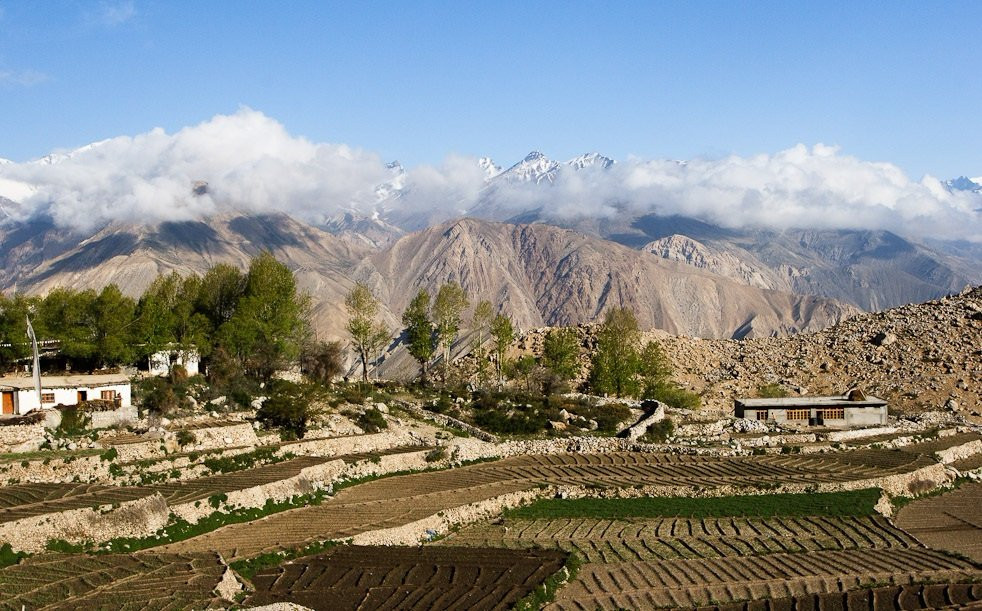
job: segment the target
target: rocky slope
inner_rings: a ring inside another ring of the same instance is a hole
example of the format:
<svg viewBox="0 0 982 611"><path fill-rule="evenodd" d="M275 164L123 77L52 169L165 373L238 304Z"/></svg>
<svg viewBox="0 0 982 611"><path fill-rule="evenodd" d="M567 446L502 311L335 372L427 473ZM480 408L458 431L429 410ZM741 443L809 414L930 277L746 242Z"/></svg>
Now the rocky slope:
<svg viewBox="0 0 982 611"><path fill-rule="evenodd" d="M982 412L982 286L954 296L854 317L819 332L779 337L756 338L743 341L681 337L654 330L646 338L658 340L675 366L675 378L684 386L702 394L704 407L709 412L731 412L734 398L755 396L760 385L779 384L792 395L841 394L853 385L889 401L892 409L914 412L948 409L967 415ZM546 329L536 329L515 343L515 351L538 351ZM590 346L594 327L586 325L579 328L585 346Z"/></svg>
<svg viewBox="0 0 982 611"><path fill-rule="evenodd" d="M856 312L852 308L827 300L758 289L603 240L542 224L517 225L465 219L450 222L403 238L358 268L357 276L371 282L393 312L401 312L421 287L435 294L440 284L450 281L460 282L473 301L488 299L511 315L519 328L589 322L613 305L634 308L643 327L663 329L672 333L708 337L747 337L820 329Z"/></svg>

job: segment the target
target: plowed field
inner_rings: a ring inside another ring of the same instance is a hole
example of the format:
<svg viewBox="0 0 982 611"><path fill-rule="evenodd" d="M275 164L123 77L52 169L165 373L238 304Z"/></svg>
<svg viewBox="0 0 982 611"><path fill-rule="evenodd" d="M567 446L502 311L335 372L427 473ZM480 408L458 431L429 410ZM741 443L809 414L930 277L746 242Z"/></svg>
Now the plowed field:
<svg viewBox="0 0 982 611"><path fill-rule="evenodd" d="M738 518L601 520L584 518L541 520L506 520L496 524L479 524L465 528L443 539L439 544L484 547L524 548L534 546L576 552L589 563L601 563L739 556L824 550L906 548L919 546L916 541L879 516L856 518L780 518L758 519Z"/></svg>
<svg viewBox="0 0 982 611"><path fill-rule="evenodd" d="M278 602L292 602L317 610L333 611L341 609L451 609L486 610L507 609L563 566L566 555L555 551L522 551L458 548L390 548L343 546L321 555L301 559L256 574L252 580L257 591L246 600L247 605L260 605Z"/></svg>
<svg viewBox="0 0 982 611"><path fill-rule="evenodd" d="M982 609L982 585L967 583L945 584L916 584L857 589L846 592L834 592L789 598L783 598L734 604L728 604L701 608L701 611L791 611L801 609L854 611L893 611L927 609Z"/></svg>
<svg viewBox="0 0 982 611"><path fill-rule="evenodd" d="M158 493L162 494L170 505L205 499L213 495L270 483L298 475L303 468L323 463L333 459L314 457L302 457L279 463L231 473L172 483L150 486L120 486L77 484L30 484L0 487L0 523L7 522L38 515L88 507L96 507L139 499Z"/></svg>
<svg viewBox="0 0 982 611"><path fill-rule="evenodd" d="M846 482L908 471L934 463L929 457L893 451L862 451L818 456L761 456L726 458L637 453L526 455L444 471L415 474L378 480L344 490L321 505L294 510L249 523L233 525L165 548L172 551L219 551L230 560L284 548L297 547L314 540L349 537L367 531L403 525L447 509L546 484L572 484L607 487L632 487L638 485L758 486L779 483L809 484Z"/></svg>
<svg viewBox="0 0 982 611"><path fill-rule="evenodd" d="M20 564L0 569L0 608L19 611L23 608L34 610L108 609L129 610L199 609L224 606L213 592L227 568L216 554L177 555L173 554L132 554L128 555L52 555L24 560Z"/></svg>
<svg viewBox="0 0 982 611"><path fill-rule="evenodd" d="M919 540L930 547L964 554L978 562L982 562L982 483L966 483L956 490L937 496L914 501L899 511L896 518L897 525L912 534Z"/></svg>
<svg viewBox="0 0 982 611"><path fill-rule="evenodd" d="M551 609L643 609L663 607L698 607L714 602L732 602L765 598L783 598L854 589L870 583L909 583L914 580L956 581L969 580L979 575L972 563L931 550L916 549L817 551L804 554L774 554L758 556L631 562L583 565L575 581L560 590Z"/></svg>

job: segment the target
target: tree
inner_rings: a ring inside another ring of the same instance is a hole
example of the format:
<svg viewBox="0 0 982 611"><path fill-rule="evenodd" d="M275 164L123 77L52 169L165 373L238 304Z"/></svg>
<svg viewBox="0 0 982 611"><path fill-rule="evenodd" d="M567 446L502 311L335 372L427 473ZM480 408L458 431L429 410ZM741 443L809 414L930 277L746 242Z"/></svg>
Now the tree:
<svg viewBox="0 0 982 611"><path fill-rule="evenodd" d="M209 269L202 280L198 294L196 310L205 316L210 322L212 329L217 329L230 320L234 314L239 300L242 296L246 287L246 278L239 269L231 265L225 263L216 265Z"/></svg>
<svg viewBox="0 0 982 611"><path fill-rule="evenodd" d="M441 286L433 305L433 316L439 345L442 349L444 358L443 379L445 384L448 377L452 345L456 341L462 322L462 315L468 304L467 294L460 285L455 283L449 283Z"/></svg>
<svg viewBox="0 0 982 611"><path fill-rule="evenodd" d="M513 377L523 379L527 395L532 395L533 391L533 382L536 377L537 370L539 366L534 357L530 355L525 355L515 360L510 369Z"/></svg>
<svg viewBox="0 0 982 611"><path fill-rule="evenodd" d="M548 332L544 340L542 363L563 380L567 381L576 377L579 372L578 358L579 354L579 337L573 329L567 328L553 329Z"/></svg>
<svg viewBox="0 0 982 611"><path fill-rule="evenodd" d="M270 386L270 396L262 404L256 415L257 420L267 427L279 427L288 437L302 439L306 433L309 421L314 415L311 404L315 397L314 389L309 386L283 380L274 380Z"/></svg>
<svg viewBox="0 0 982 611"><path fill-rule="evenodd" d="M672 372L671 365L656 341L650 341L642 349L639 359L639 375L642 388L642 396L646 398L655 398L648 396L654 394L658 388L668 382Z"/></svg>
<svg viewBox="0 0 982 611"><path fill-rule="evenodd" d="M252 259L246 279L246 287L237 305L235 312L219 331L220 342L243 364L246 370L259 379L269 380L275 370L299 357L301 347L307 338L309 329L309 295L298 293L292 272L269 253L265 252Z"/></svg>
<svg viewBox="0 0 982 611"><path fill-rule="evenodd" d="M504 369L503 365L506 351L514 339L514 329L510 318L504 314L498 313L491 322L490 329L494 342L494 350L496 358L495 363L497 372L499 387L503 382Z"/></svg>
<svg viewBox="0 0 982 611"><path fill-rule="evenodd" d="M93 356L104 365L130 363L135 359L135 351L133 344L133 327L136 305L133 299L124 296L116 285L110 284L104 288L92 303L94 328L94 347Z"/></svg>
<svg viewBox="0 0 982 611"><path fill-rule="evenodd" d="M377 320L379 308L379 302L370 289L364 283L357 283L345 298L345 303L349 316L347 329L352 338L352 342L362 363L363 381L368 381L368 364L383 347L390 337L390 331Z"/></svg>
<svg viewBox="0 0 982 611"><path fill-rule="evenodd" d="M144 292L137 305L137 318L135 335L140 346L140 356L145 358L170 346L176 341L175 330L175 312L180 291L181 277L174 271L170 274L158 276Z"/></svg>
<svg viewBox="0 0 982 611"><path fill-rule="evenodd" d="M28 315L36 319L35 312L39 306L40 299L36 297L27 297L21 294L17 294L9 298L0 293L0 366L6 369L12 367L17 360L29 357L31 353L31 346L28 340L26 322ZM48 338L39 335L39 340Z"/></svg>
<svg viewBox="0 0 982 611"><path fill-rule="evenodd" d="M608 311L598 332L597 345L591 363L590 385L596 393L614 394L616 396L636 396L638 392L637 374L639 370L639 357L638 346L641 336L637 320L633 312L626 308L615 308Z"/></svg>
<svg viewBox="0 0 982 611"><path fill-rule="evenodd" d="M471 327L477 334L472 349L472 353L475 357L478 381L483 385L487 384L488 374L488 352L485 346L485 341L490 331L490 325L494 316L493 306L489 300L483 300L476 305L472 314Z"/></svg>
<svg viewBox="0 0 982 611"><path fill-rule="evenodd" d="M301 357L301 367L308 377L322 384L330 384L332 380L343 372L343 347L340 341L327 342L323 341L317 341L306 346Z"/></svg>
<svg viewBox="0 0 982 611"><path fill-rule="evenodd" d="M424 384L427 378L427 365L434 355L436 348L434 325L430 319L430 295L422 288L412 300L402 316L402 323L405 329L407 348L409 352L420 364L421 376Z"/></svg>
<svg viewBox="0 0 982 611"><path fill-rule="evenodd" d="M91 362L96 353L95 330L96 326L94 318L95 312L94 303L97 297L96 293L91 290L76 292L70 289L56 288L49 293L41 303L38 314L41 336L60 341L60 352L70 358Z"/></svg>

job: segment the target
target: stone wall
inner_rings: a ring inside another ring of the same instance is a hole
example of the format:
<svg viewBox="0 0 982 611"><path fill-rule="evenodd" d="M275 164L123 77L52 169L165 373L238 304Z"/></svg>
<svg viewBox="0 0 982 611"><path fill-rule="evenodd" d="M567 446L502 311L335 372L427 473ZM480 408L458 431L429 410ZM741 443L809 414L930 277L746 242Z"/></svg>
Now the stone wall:
<svg viewBox="0 0 982 611"><path fill-rule="evenodd" d="M105 541L119 537L143 537L151 535L165 526L168 520L168 507L162 495L156 494L151 496L113 506L77 509L51 514L40 515L0 524L0 541L8 542L14 550L35 553L43 551L48 540L61 539L76 544L91 541Z"/></svg>
<svg viewBox="0 0 982 611"><path fill-rule="evenodd" d="M428 445L432 441L414 431L393 427L392 431L384 431L380 433L305 440L284 444L277 451L278 456L289 453L297 456L310 455L328 457L377 451L401 446Z"/></svg>
<svg viewBox="0 0 982 611"><path fill-rule="evenodd" d="M655 409L648 415L626 429L621 436L632 441L637 439L644 435L647 431L648 427L665 419L665 405L657 401L653 401L656 405Z"/></svg>
<svg viewBox="0 0 982 611"><path fill-rule="evenodd" d="M110 478L109 467L112 463L101 459L99 455L55 457L41 459L33 459L25 461L13 461L0 464L0 482L8 482L14 479L20 483L66 483L76 481L91 483L105 480Z"/></svg>
<svg viewBox="0 0 982 611"><path fill-rule="evenodd" d="M838 442L857 439L874 436L892 434L896 433L898 429L892 426L881 427L840 431L830 432L824 435L825 439L832 442Z"/></svg>
<svg viewBox="0 0 982 611"><path fill-rule="evenodd" d="M194 437L194 441L182 448L186 451L198 451L225 448L261 445L251 424L247 423L235 424L231 423L226 425L197 428L188 430ZM178 433L181 429L175 428L170 432Z"/></svg>
<svg viewBox="0 0 982 611"><path fill-rule="evenodd" d="M43 422L32 424L25 424L5 426L0 426L0 453L21 452L37 451L44 440L45 432L45 427Z"/></svg>
<svg viewBox="0 0 982 611"><path fill-rule="evenodd" d="M970 442L942 450L935 453L936 458L944 464L948 464L969 457L982 452L982 440L975 440Z"/></svg>
<svg viewBox="0 0 982 611"><path fill-rule="evenodd" d="M462 430L479 439L492 443L498 443L498 438L492 434L471 425L467 423L444 414L437 414L423 409L418 406L410 404L400 404L400 408L410 413L415 417L431 421L443 426Z"/></svg>
<svg viewBox="0 0 982 611"><path fill-rule="evenodd" d="M116 426L123 426L135 423L139 420L138 409L133 405L125 405L114 410L98 411L91 411L87 412L91 419L91 428L95 429L110 428Z"/></svg>

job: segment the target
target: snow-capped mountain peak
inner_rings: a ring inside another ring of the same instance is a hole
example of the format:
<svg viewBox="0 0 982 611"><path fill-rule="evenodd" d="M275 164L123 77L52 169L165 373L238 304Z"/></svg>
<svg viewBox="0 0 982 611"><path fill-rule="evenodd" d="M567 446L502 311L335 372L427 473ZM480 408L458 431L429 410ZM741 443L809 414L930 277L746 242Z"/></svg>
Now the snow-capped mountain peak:
<svg viewBox="0 0 982 611"><path fill-rule="evenodd" d="M485 180L489 180L500 174L502 170L501 167L496 165L490 157L481 157L478 162L480 167L485 172Z"/></svg>
<svg viewBox="0 0 982 611"><path fill-rule="evenodd" d="M576 157L566 162L566 165L576 170L585 169L583 168L598 166L603 169L611 167L615 162L614 160L595 152L591 152Z"/></svg>
<svg viewBox="0 0 982 611"><path fill-rule="evenodd" d="M944 184L949 191L965 191L977 193L982 193L982 177L971 179L965 176L961 176L957 178L948 180Z"/></svg>
<svg viewBox="0 0 982 611"><path fill-rule="evenodd" d="M520 162L518 162L500 175L519 182L540 183L544 181L553 182L561 166L558 162L553 161L540 152L532 151Z"/></svg>

